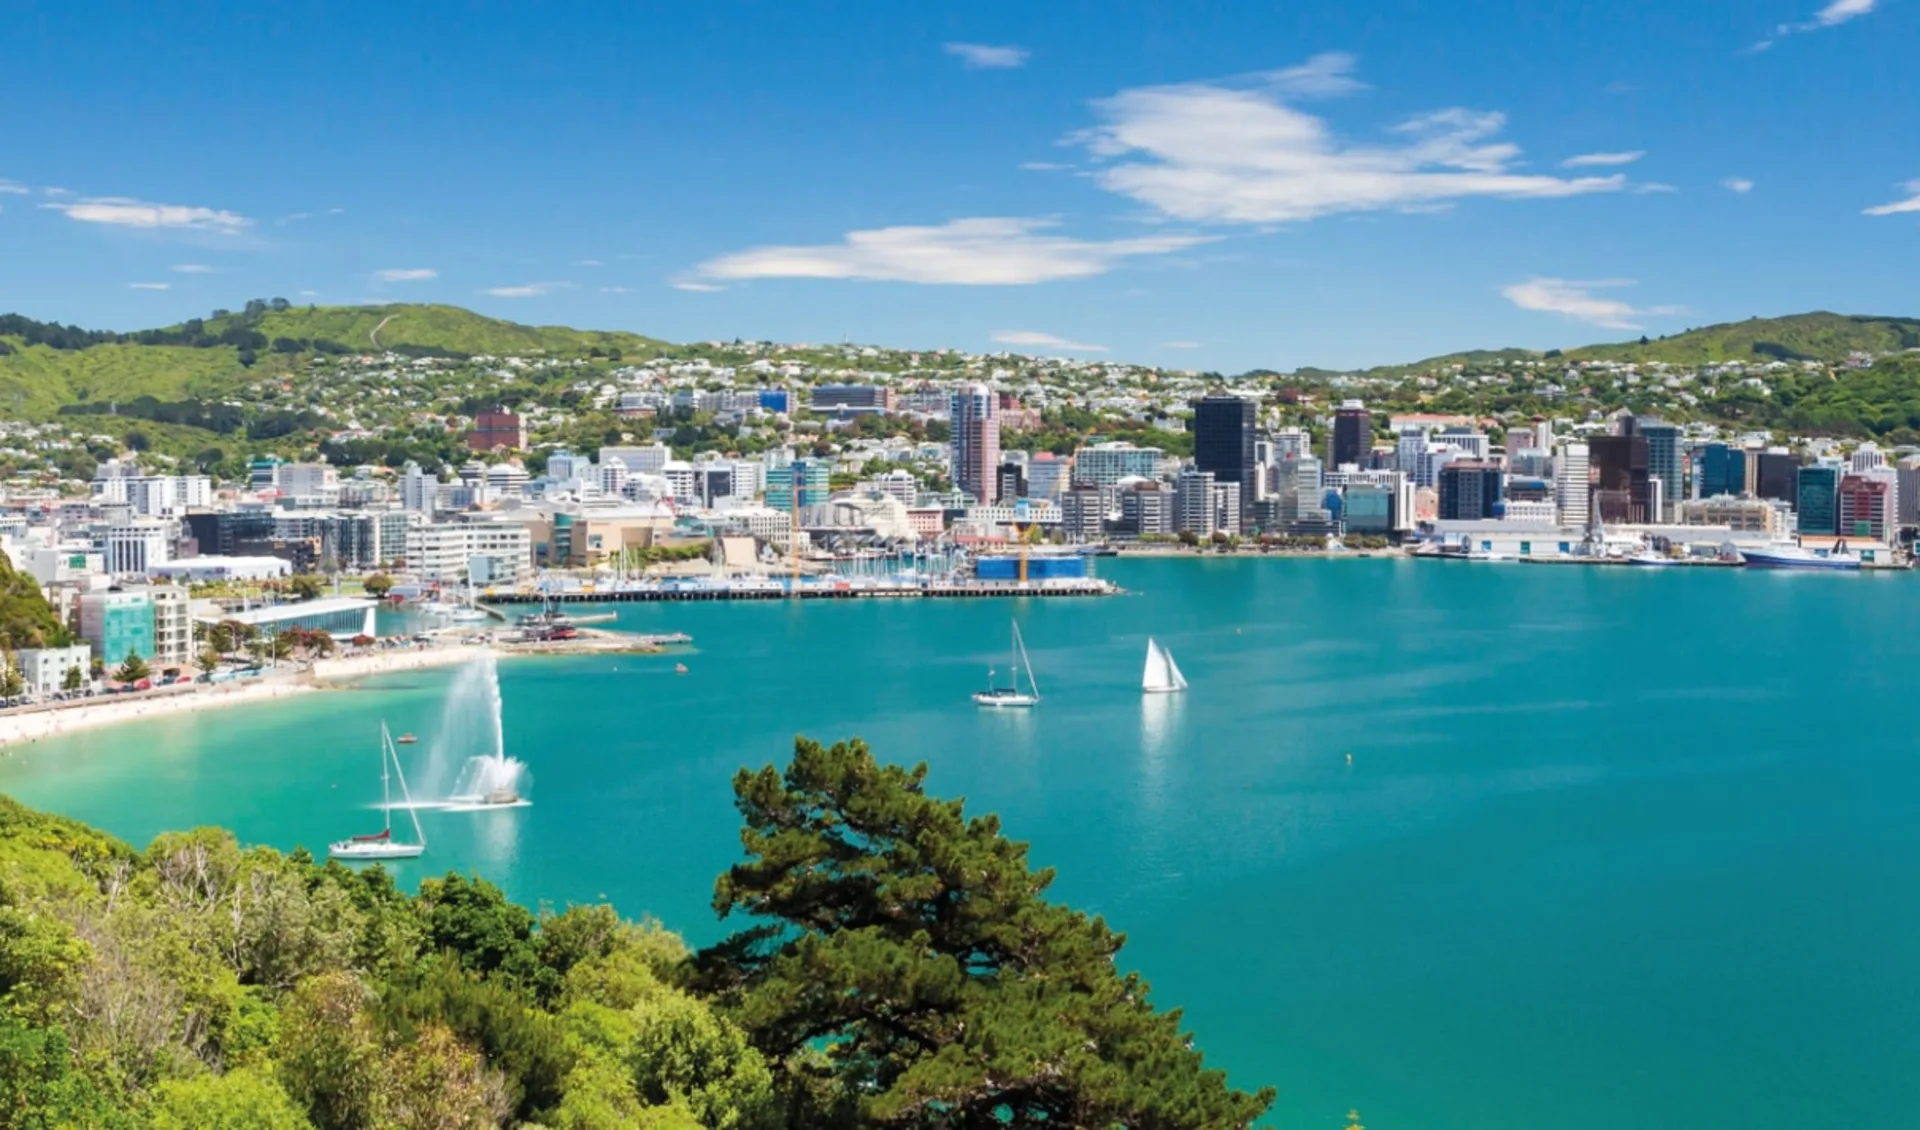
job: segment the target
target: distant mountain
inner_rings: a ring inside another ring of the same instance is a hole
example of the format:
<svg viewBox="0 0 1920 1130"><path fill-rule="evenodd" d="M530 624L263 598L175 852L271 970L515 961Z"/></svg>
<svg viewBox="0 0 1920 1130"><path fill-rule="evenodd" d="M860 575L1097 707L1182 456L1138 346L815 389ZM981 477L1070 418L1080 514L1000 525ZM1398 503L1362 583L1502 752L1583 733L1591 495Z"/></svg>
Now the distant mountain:
<svg viewBox="0 0 1920 1130"><path fill-rule="evenodd" d="M563 357L619 352L624 356L643 357L667 345L663 342L627 332L586 331L554 326L530 326L484 316L466 309L447 305L399 304L394 305L337 307L291 306L284 310L206 320L209 329L220 329L239 320L273 341L329 343L355 353L382 350L466 355L545 354Z"/></svg>

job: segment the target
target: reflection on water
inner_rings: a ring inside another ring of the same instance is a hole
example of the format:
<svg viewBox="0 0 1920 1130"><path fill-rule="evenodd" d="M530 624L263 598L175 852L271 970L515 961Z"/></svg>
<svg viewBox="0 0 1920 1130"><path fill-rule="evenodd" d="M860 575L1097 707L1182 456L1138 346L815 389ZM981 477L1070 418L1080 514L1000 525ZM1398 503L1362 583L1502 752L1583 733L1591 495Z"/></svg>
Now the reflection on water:
<svg viewBox="0 0 1920 1130"><path fill-rule="evenodd" d="M1185 696L1181 694L1144 694L1141 699L1141 748L1142 752L1141 795L1143 808L1149 812L1156 812L1161 808L1166 788L1167 767L1174 751L1174 741L1181 724Z"/></svg>

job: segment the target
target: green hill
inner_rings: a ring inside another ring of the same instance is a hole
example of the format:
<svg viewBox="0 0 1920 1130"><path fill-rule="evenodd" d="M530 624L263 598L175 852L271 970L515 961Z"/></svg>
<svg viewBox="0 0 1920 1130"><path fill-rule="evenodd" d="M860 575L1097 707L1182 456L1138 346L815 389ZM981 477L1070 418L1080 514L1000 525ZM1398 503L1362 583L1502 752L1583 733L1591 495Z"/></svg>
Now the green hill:
<svg viewBox="0 0 1920 1130"><path fill-rule="evenodd" d="M1693 329L1664 338L1609 345L1595 345L1566 351L1568 358L1683 364L1700 364L1731 361L1809 360L1832 363L1845 360L1850 353L1885 353L1920 347L1920 320L1894 317L1841 315L1824 311L1776 318L1757 318Z"/></svg>
<svg viewBox="0 0 1920 1130"><path fill-rule="evenodd" d="M626 332L586 331L554 326L529 326L484 316L459 307L421 304L395 304L379 306L323 307L308 306L206 321L207 329L217 331L238 322L257 330L271 342L280 339L337 345L350 352L369 352L378 349L475 355L536 354L570 357L619 351L623 357L648 355L667 346L664 342Z"/></svg>

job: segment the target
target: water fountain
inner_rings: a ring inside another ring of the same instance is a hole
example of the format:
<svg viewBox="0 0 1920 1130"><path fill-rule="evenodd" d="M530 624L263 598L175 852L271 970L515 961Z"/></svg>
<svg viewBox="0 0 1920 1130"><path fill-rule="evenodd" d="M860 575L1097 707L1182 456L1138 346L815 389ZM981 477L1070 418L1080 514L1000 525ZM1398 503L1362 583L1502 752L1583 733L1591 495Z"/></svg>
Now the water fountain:
<svg viewBox="0 0 1920 1130"><path fill-rule="evenodd" d="M483 653L457 671L428 754L422 789L423 795L440 798L442 806L465 808L525 805L523 795L530 779L525 762L505 755L501 696L496 661L491 653Z"/></svg>

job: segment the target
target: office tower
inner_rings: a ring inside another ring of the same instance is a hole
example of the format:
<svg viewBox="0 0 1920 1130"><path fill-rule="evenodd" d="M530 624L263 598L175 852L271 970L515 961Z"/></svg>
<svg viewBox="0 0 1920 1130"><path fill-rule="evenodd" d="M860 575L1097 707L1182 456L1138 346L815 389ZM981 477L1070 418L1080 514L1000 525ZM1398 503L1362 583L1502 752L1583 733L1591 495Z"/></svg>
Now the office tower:
<svg viewBox="0 0 1920 1130"><path fill-rule="evenodd" d="M1305 430L1297 427L1285 427L1274 430L1269 438L1272 449L1271 462L1276 464L1288 458L1307 454L1309 446L1309 436Z"/></svg>
<svg viewBox="0 0 1920 1130"><path fill-rule="evenodd" d="M1743 450L1718 442L1705 445L1696 452L1694 477L1692 495L1696 498L1706 499L1726 495L1738 496L1745 493L1747 456Z"/></svg>
<svg viewBox="0 0 1920 1130"><path fill-rule="evenodd" d="M1568 443L1561 448L1555 459L1555 499L1561 525L1583 528L1589 523L1591 498L1591 471L1588 446L1583 443Z"/></svg>
<svg viewBox="0 0 1920 1130"><path fill-rule="evenodd" d="M1486 434L1468 426L1456 425L1442 430L1435 439L1436 444L1452 446L1474 459L1485 460L1491 456L1491 440Z"/></svg>
<svg viewBox="0 0 1920 1130"><path fill-rule="evenodd" d="M1025 465L1017 462L1003 461L997 469L997 482L995 496L999 500L1011 501L1027 497L1027 478Z"/></svg>
<svg viewBox="0 0 1920 1130"><path fill-rule="evenodd" d="M1679 427L1652 419L1636 420L1636 431L1647 439L1648 477L1660 479L1662 502L1658 505L1649 505L1647 521L1658 522L1668 520L1669 501L1675 502L1684 497L1683 461Z"/></svg>
<svg viewBox="0 0 1920 1130"><path fill-rule="evenodd" d="M1882 478L1850 474L1840 478L1837 494L1838 534L1843 537L1870 539L1891 544L1897 541L1897 518L1891 483Z"/></svg>
<svg viewBox="0 0 1920 1130"><path fill-rule="evenodd" d="M951 429L950 450L950 472L955 488L972 495L981 505L990 505L997 500L996 490L998 485L995 472L1000 462L998 398L988 386L976 383L963 386L952 393L948 402Z"/></svg>
<svg viewBox="0 0 1920 1130"><path fill-rule="evenodd" d="M1815 465L1798 468L1796 491L1797 531L1802 534L1819 535L1831 535L1838 532L1837 495L1840 473L1839 468L1829 465Z"/></svg>
<svg viewBox="0 0 1920 1130"><path fill-rule="evenodd" d="M1329 466L1336 470L1345 465L1365 466L1371 454L1372 442L1371 415L1360 400L1346 400L1335 412L1330 444Z"/></svg>
<svg viewBox="0 0 1920 1130"><path fill-rule="evenodd" d="M1256 470L1255 441L1257 405L1252 399L1215 393L1192 402L1195 447L1194 462L1196 470L1213 474L1216 482L1231 482L1242 486L1242 497L1251 498L1255 493ZM1252 508L1248 507L1242 518L1251 519Z"/></svg>
<svg viewBox="0 0 1920 1130"><path fill-rule="evenodd" d="M1780 500L1790 504L1796 501L1798 490L1799 459L1783 450L1775 449L1756 455L1757 467L1755 493L1758 497Z"/></svg>
<svg viewBox="0 0 1920 1130"><path fill-rule="evenodd" d="M1461 459L1449 463L1440 470L1438 487L1439 515L1441 520L1475 521L1500 518L1502 507L1503 473L1497 464L1481 460Z"/></svg>
<svg viewBox="0 0 1920 1130"><path fill-rule="evenodd" d="M1620 421L1620 431L1616 434L1590 437L1588 444L1594 491L1593 503L1601 522L1611 524L1642 524L1650 521L1649 447L1647 438L1640 434L1635 420L1630 416Z"/></svg>

